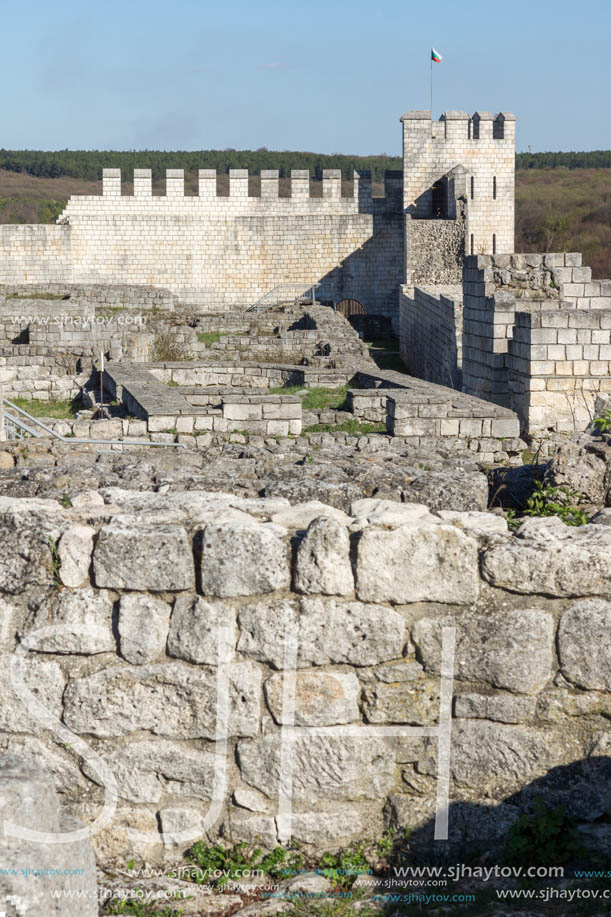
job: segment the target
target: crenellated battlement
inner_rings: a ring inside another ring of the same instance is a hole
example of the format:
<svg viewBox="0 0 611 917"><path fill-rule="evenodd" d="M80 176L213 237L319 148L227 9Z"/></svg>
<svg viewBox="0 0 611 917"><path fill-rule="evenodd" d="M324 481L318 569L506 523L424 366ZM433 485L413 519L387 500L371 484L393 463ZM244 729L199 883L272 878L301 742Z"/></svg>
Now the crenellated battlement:
<svg viewBox="0 0 611 917"><path fill-rule="evenodd" d="M403 189L404 211L413 219L455 219L461 213L464 230L464 246L466 254L511 252L514 245L515 114L504 111L494 114L480 109L471 114L461 110L446 110L437 122L432 120L430 110L407 111L401 118L403 133L404 184Z"/></svg>
<svg viewBox="0 0 611 917"><path fill-rule="evenodd" d="M494 115L486 111L477 111L471 115L461 110L447 110L440 116L439 121L433 121L431 110L413 110L405 113L400 119L404 126L404 134L420 141L425 138L442 141L463 140L483 141L490 140L515 144L515 128L516 116L510 112L500 112Z"/></svg>
<svg viewBox="0 0 611 917"><path fill-rule="evenodd" d="M353 194L342 198L342 170L323 170L322 197L311 195L309 170L291 170L289 200L318 202L371 200L371 173L367 170L354 171L353 176ZM227 200L227 195L219 195L217 191L217 172L213 169L200 169L198 177L198 194L185 196L184 169L167 169L166 174L166 195L154 195L156 201L165 198L174 201L178 199L192 200L198 198L207 202ZM260 196L249 195L249 172L245 169L230 169L229 174L229 200L259 199L263 202L288 199L279 197L279 170L261 170L260 175ZM135 198L144 201L153 198L152 169L135 169L133 175L133 195L123 195L122 190L122 175L120 169L104 169L102 181L102 199L112 201ZM373 199L379 201L388 199L396 202L402 191L403 176L401 172L387 171L385 175L385 197ZM84 198L72 198L71 204ZM100 200L88 195L87 200Z"/></svg>
<svg viewBox="0 0 611 917"><path fill-rule="evenodd" d="M69 282L156 285L170 290L184 301L212 309L248 307L274 288L289 284L318 285L318 296L325 301L359 300L366 312L396 318L399 285L415 282L456 283L460 277L464 254L503 254L514 250L515 116L508 112L450 110L434 122L430 111L409 111L402 116L403 169L385 172L383 197L372 196L372 174L357 168L343 186L344 172L328 168L314 180L309 171L294 168L286 181L278 169L263 169L256 178L245 169L231 169L220 181L215 169L201 168L195 178L191 170L168 169L162 182L151 168L104 169L101 194L71 196L55 227L0 227L0 281L7 283Z"/></svg>

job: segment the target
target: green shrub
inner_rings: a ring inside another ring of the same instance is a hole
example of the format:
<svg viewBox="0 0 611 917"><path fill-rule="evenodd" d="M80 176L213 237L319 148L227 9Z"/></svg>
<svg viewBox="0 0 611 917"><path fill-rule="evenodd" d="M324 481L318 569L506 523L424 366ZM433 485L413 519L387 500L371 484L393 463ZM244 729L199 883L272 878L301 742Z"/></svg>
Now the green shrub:
<svg viewBox="0 0 611 917"><path fill-rule="evenodd" d="M177 909L166 907L159 909L158 902L146 903L131 899L127 899L122 901L112 901L106 906L102 912L105 915L130 915L130 917L182 917L183 912L182 908Z"/></svg>
<svg viewBox="0 0 611 917"><path fill-rule="evenodd" d="M264 855L261 849L249 847L244 841L232 847L224 847L220 842L211 846L199 840L186 854L186 859L202 870L203 875L197 875L192 879L198 884L207 884L213 881L222 889L231 879L242 878L244 871L259 871L274 878L291 875L303 869L304 861L295 846L291 848L276 847L273 851ZM217 879L209 878L217 871L225 873Z"/></svg>
<svg viewBox="0 0 611 917"><path fill-rule="evenodd" d="M557 516L568 526L579 526L587 524L588 516L584 510L575 505L571 501L579 501L579 494L572 491L567 487L555 487L543 481L535 481L534 489L528 500L522 515L530 517L538 517Z"/></svg>
<svg viewBox="0 0 611 917"><path fill-rule="evenodd" d="M611 410L608 409L599 417L594 420L594 426L597 433L602 434L611 431Z"/></svg>
<svg viewBox="0 0 611 917"><path fill-rule="evenodd" d="M579 842L575 819L568 817L563 807L559 805L552 809L546 807L543 799L539 798L535 800L533 814L523 814L513 826L508 838L505 851L505 857L508 863L518 865L562 865L580 856L584 852Z"/></svg>

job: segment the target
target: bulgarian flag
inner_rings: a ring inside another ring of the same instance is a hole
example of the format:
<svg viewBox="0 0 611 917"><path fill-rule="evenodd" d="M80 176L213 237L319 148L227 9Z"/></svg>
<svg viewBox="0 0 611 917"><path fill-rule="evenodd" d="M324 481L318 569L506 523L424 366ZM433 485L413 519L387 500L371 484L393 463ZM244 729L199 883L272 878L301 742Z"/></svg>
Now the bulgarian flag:
<svg viewBox="0 0 611 917"><path fill-rule="evenodd" d="M442 55L433 48L431 50L431 60L438 63L442 61Z"/></svg>

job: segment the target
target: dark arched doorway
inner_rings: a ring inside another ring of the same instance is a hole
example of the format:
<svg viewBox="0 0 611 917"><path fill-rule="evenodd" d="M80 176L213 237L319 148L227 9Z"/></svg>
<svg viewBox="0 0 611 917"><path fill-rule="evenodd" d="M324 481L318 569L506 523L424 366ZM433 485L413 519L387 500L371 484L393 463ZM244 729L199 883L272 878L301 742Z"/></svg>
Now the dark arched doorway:
<svg viewBox="0 0 611 917"><path fill-rule="evenodd" d="M348 320L351 316L360 315L365 315L365 310L361 302L358 300L350 298L346 298L339 302L336 307L337 311L344 315Z"/></svg>
<svg viewBox="0 0 611 917"><path fill-rule="evenodd" d="M352 298L345 298L336 304L336 310L342 314L349 322L362 338L365 332L366 311L363 305L359 300Z"/></svg>

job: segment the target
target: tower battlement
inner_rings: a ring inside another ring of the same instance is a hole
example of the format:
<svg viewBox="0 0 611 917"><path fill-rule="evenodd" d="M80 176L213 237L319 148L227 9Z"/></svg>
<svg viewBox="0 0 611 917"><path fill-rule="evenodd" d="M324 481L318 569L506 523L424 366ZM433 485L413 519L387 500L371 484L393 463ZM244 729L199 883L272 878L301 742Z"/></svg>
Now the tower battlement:
<svg viewBox="0 0 611 917"><path fill-rule="evenodd" d="M471 115L461 110L449 110L444 112L436 122L432 120L431 110L413 110L405 113L400 119L404 126L404 136L412 137L418 142L429 138L436 141L453 141L466 139L474 141L493 140L513 144L515 143L515 128L516 116L510 112L500 112L494 115L486 111L477 111Z"/></svg>
<svg viewBox="0 0 611 917"><path fill-rule="evenodd" d="M455 219L460 212L464 219L465 241L464 246L466 254L489 254L511 252L514 247L515 145L516 116L505 110L495 114L480 109L472 114L458 110L445 111L438 121L433 121L430 110L407 111L400 119L403 126L404 196L404 212L414 219Z"/></svg>

